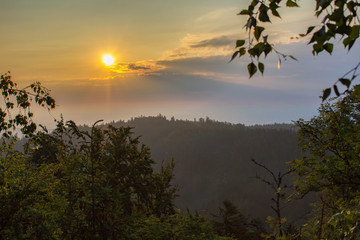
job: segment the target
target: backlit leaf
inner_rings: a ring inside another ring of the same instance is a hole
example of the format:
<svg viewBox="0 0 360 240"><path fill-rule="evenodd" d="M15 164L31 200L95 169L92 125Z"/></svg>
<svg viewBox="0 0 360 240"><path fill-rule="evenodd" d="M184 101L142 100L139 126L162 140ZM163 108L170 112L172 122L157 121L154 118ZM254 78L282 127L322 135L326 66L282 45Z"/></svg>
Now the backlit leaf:
<svg viewBox="0 0 360 240"><path fill-rule="evenodd" d="M286 5L288 7L298 7L298 4L295 2L291 0L287 0Z"/></svg>
<svg viewBox="0 0 360 240"><path fill-rule="evenodd" d="M256 66L252 61L247 67L250 78L257 72L257 68Z"/></svg>
<svg viewBox="0 0 360 240"><path fill-rule="evenodd" d="M254 35L257 41L258 41L261 35L261 34L265 29L265 28L260 26L256 26L254 31Z"/></svg>
<svg viewBox="0 0 360 240"><path fill-rule="evenodd" d="M341 78L340 77L339 81L348 88L350 87L351 81L349 79Z"/></svg>
<svg viewBox="0 0 360 240"><path fill-rule="evenodd" d="M237 40L236 43L236 47L240 47L244 45L245 44L245 40Z"/></svg>
<svg viewBox="0 0 360 240"><path fill-rule="evenodd" d="M238 57L240 57L246 54L246 49L243 47L239 49L240 56Z"/></svg>
<svg viewBox="0 0 360 240"><path fill-rule="evenodd" d="M263 63L259 62L258 65L259 70L263 76L265 66L264 65Z"/></svg>
<svg viewBox="0 0 360 240"><path fill-rule="evenodd" d="M238 15L250 15L250 11L246 9L242 10L239 14L238 12Z"/></svg>
<svg viewBox="0 0 360 240"><path fill-rule="evenodd" d="M263 22L270 22L270 21L267 11L268 11L268 7L266 5L262 4L261 5L259 8L259 20Z"/></svg>
<svg viewBox="0 0 360 240"><path fill-rule="evenodd" d="M327 43L324 45L324 49L330 54L332 53L333 49L333 44L329 43Z"/></svg>
<svg viewBox="0 0 360 240"><path fill-rule="evenodd" d="M234 52L234 54L232 56L231 60L229 62L233 61L235 57L239 54L239 51L238 51Z"/></svg>
<svg viewBox="0 0 360 240"><path fill-rule="evenodd" d="M330 96L331 92L331 88L328 88L323 90L322 101L324 101Z"/></svg>
<svg viewBox="0 0 360 240"><path fill-rule="evenodd" d="M291 55L288 56L294 60L298 61L298 59Z"/></svg>
<svg viewBox="0 0 360 240"><path fill-rule="evenodd" d="M333 85L334 93L335 91L336 96L340 96L340 95L337 85Z"/></svg>

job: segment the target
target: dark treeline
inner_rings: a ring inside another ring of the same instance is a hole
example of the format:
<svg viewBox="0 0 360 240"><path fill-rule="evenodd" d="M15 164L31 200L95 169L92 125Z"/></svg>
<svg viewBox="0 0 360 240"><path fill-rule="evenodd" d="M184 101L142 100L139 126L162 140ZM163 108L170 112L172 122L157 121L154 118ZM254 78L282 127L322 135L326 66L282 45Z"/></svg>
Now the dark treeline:
<svg viewBox="0 0 360 240"><path fill-rule="evenodd" d="M160 115L153 117L139 117L126 121L111 122L110 124L118 127L123 126L132 126L135 136L141 136L141 141L151 149L152 158L158 161L159 166L161 161L173 158L175 162L175 184L179 186L179 196L174 203L183 210L187 208L205 213L212 212L220 206L223 200L230 200L239 208L242 213L255 217L265 218L273 213L270 206L274 191L256 177L266 177L266 173L251 162L252 158L268 167L275 172L284 172L290 167L285 163L300 157L300 151L297 145L297 133L293 124L275 124L246 126L242 124L233 124L212 120L208 118L201 118L193 121L185 120L168 119L164 116ZM308 201L293 201L284 211L289 219L296 222L308 212ZM85 130L89 130L90 126L80 126ZM290 183L291 177L285 179Z"/></svg>

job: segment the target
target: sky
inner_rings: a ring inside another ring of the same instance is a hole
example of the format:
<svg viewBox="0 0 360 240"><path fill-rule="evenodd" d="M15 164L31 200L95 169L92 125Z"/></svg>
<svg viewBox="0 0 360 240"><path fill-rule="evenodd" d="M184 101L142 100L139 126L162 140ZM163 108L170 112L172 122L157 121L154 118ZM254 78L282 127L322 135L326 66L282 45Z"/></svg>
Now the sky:
<svg viewBox="0 0 360 240"><path fill-rule="evenodd" d="M257 74L250 80L246 68L249 58L243 57L229 63L237 39L246 39L245 18L236 14L250 2L242 0L150 0L31 0L0 0L0 72L4 73L10 70L14 81L24 87L37 80L50 90L58 105L51 114L36 108L36 120L51 127L54 118L58 119L61 113L65 120L73 120L79 124L91 124L100 119L106 122L129 119L133 117L162 115L171 118L192 120L207 117L220 121L250 125L256 124L289 123L300 118L309 119L316 115L323 89L329 87L359 60L359 43L349 53L338 43L332 55L324 53L314 57L306 39L291 39L300 33L304 33L310 24L319 24L313 13L315 1L301 1L298 9L282 7L279 11L283 19L272 19L272 24L265 24L269 38L281 52L295 56L299 61L286 60L278 70L277 56L273 54L266 59L264 76ZM113 65L106 67L102 61L103 54L110 54L116 59Z"/></svg>

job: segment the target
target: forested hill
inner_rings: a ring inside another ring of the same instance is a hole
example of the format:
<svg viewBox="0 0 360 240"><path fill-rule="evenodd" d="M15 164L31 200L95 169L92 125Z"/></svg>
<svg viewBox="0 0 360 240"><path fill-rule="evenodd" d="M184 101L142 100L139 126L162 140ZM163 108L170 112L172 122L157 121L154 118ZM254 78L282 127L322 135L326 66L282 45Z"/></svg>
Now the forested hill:
<svg viewBox="0 0 360 240"><path fill-rule="evenodd" d="M179 196L175 203L181 208L188 208L192 210L212 210L219 206L224 199L232 200L245 214L249 214L253 216L264 217L272 213L270 207L271 202L274 192L266 185L254 177L257 175L267 177L261 169L253 164L250 159L253 158L257 161L264 164L277 173L285 170L287 162L300 156L296 141L297 135L293 125L284 124L245 126L241 124L233 124L204 119L189 121L168 119L160 115L156 117L142 117L134 118L126 122L122 121L109 123L115 126L131 126L136 136L141 136L141 141L150 147L153 158L157 163L174 158L175 162L175 182L180 188ZM291 211L297 212L298 209L292 206ZM86 125L81 127L88 128Z"/></svg>

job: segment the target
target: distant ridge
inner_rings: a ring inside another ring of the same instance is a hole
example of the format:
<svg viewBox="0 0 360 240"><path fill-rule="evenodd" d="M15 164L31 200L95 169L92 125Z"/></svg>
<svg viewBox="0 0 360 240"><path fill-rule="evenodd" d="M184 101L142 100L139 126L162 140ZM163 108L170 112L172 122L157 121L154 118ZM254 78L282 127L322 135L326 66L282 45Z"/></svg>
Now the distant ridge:
<svg viewBox="0 0 360 240"><path fill-rule="evenodd" d="M225 199L229 199L236 203L244 213L260 217L265 217L272 213L270 207L273 192L265 185L253 177L264 173L249 161L253 158L260 162L265 164L276 172L283 171L287 168L286 162L297 158L301 155L297 145L297 135L295 126L291 124L280 123L271 124L246 126L242 124L235 124L213 120L207 117L193 120L178 120L173 117L169 119L161 115L157 116L136 117L126 121L115 121L108 123L117 126L132 126L135 136L141 136L140 140L150 147L154 160L159 163L174 158L176 164L175 169L175 182L180 188L180 196L175 203L181 208L188 208L194 210L210 211L218 206ZM297 208L292 206L290 215L297 216L297 211L303 215L305 203Z"/></svg>

